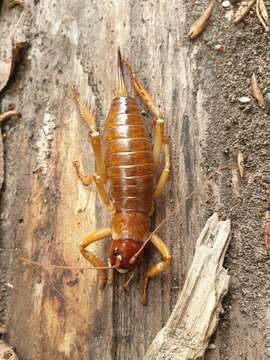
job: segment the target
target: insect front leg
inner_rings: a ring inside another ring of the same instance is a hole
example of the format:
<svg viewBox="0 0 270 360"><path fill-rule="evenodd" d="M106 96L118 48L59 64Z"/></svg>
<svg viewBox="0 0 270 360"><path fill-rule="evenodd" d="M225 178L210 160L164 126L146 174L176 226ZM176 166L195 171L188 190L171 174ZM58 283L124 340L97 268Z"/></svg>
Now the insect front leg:
<svg viewBox="0 0 270 360"><path fill-rule="evenodd" d="M158 109L149 93L146 91L139 81L129 62L126 59L122 61L127 67L130 73L132 84L135 90L142 100L146 106L151 112L155 117L156 120L155 125L155 131L154 140L153 155L155 167L158 168L160 163L160 155L163 143L164 143L164 117L162 112Z"/></svg>
<svg viewBox="0 0 270 360"><path fill-rule="evenodd" d="M106 178L105 166L102 155L101 144L100 134L97 130L96 123L96 119L94 113L90 110L88 108L85 104L83 104L81 100L76 86L75 85L72 87L73 97L79 112L81 118L88 126L90 130L90 134L89 134L96 161L97 171L98 175L103 179L104 183L106 183L107 177Z"/></svg>
<svg viewBox="0 0 270 360"><path fill-rule="evenodd" d="M83 256L87 260L95 267L103 267L105 266L103 262L95 255L86 249L89 245L93 243L104 239L112 234L111 228L102 228L104 229L97 230L90 234L86 236L84 240L81 242L80 247L80 251ZM102 289L105 287L107 279L105 270L100 269L102 270L98 270L100 273L100 289Z"/></svg>
<svg viewBox="0 0 270 360"><path fill-rule="evenodd" d="M90 130L90 135L89 133L90 140L94 153L96 162L97 172L98 173L86 176L81 174L80 169L80 165L78 161L76 161L73 163L75 167L77 175L81 182L86 186L90 185L93 181L95 182L101 199L107 208L110 204L110 202L105 187L107 179L105 169L105 167L102 155L101 143L100 134L97 130L96 124L96 120L94 115L81 100L77 90L76 85L72 88L74 100L78 109L81 118L88 126Z"/></svg>
<svg viewBox="0 0 270 360"><path fill-rule="evenodd" d="M171 257L167 248L163 241L157 236L158 235L153 234L150 239L150 241L157 249L160 253L162 257L162 261L150 267L146 273L145 277L144 278L143 289L142 302L145 306L147 303L147 291L150 279L155 276L156 276L162 272L168 267L170 263Z"/></svg>

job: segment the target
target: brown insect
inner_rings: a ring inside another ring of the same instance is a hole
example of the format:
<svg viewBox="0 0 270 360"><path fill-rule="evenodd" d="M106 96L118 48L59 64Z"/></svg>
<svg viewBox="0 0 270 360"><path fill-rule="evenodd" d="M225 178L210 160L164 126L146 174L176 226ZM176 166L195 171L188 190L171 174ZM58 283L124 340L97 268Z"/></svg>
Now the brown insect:
<svg viewBox="0 0 270 360"><path fill-rule="evenodd" d="M94 181L102 201L112 214L112 227L95 231L87 236L82 242L80 246L81 253L90 263L100 271L101 277L100 288L104 287L107 281L105 270L113 268L124 273L134 271L142 256L145 243L149 240L161 254L162 260L148 269L144 278L142 303L147 304L147 290L150 279L164 271L169 265L171 257L165 244L157 235L150 233L150 222L153 211L154 200L159 197L166 183L169 173L170 164L168 143L164 135L164 123L163 114L157 109L151 97L140 83L127 60L122 61L120 50L118 50L118 75L116 91L116 96L113 100L104 127L103 140L97 129L95 115L81 101L76 87L73 85L73 94L81 119L86 122L90 130L89 135L96 161L96 173L89 176L83 176L80 171L79 162L74 162L77 174L81 182L87 187ZM127 66L130 73L133 87L146 106L155 117L155 133L153 146L136 101L128 93L123 74L123 63ZM90 245L107 237L112 237L108 260L108 267L95 255L85 248ZM165 163L159 179L156 183L156 174L160 164L160 154L164 150Z"/></svg>

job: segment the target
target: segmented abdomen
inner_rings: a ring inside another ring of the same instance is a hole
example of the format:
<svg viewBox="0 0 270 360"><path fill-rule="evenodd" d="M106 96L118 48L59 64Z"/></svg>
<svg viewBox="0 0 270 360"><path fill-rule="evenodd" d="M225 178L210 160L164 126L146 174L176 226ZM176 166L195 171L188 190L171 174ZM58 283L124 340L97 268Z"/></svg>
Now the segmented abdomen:
<svg viewBox="0 0 270 360"><path fill-rule="evenodd" d="M104 157L107 176L110 183L112 197L117 211L135 211L142 212L148 215L151 211L154 185L154 168L152 148L152 144L134 97L116 97L112 103L105 125L103 140Z"/></svg>

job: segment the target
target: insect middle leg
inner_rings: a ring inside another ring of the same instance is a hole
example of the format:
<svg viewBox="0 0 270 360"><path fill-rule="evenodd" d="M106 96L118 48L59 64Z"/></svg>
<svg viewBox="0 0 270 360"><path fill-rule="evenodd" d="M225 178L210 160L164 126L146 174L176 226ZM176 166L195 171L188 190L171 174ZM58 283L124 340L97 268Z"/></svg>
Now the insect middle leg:
<svg viewBox="0 0 270 360"><path fill-rule="evenodd" d="M146 91L139 81L129 62L126 59L122 61L127 67L130 73L132 84L135 90L138 94L146 106L151 112L155 117L156 121L155 122L155 131L154 140L153 155L155 167L158 168L160 163L160 155L162 147L164 140L164 117L162 112L158 109L149 93Z"/></svg>
<svg viewBox="0 0 270 360"><path fill-rule="evenodd" d="M154 198L158 198L162 192L165 186L169 175L170 169L170 165L169 148L167 143L165 141L163 145L164 147L164 152L165 160L165 164L155 190L153 196Z"/></svg>
<svg viewBox="0 0 270 360"><path fill-rule="evenodd" d="M87 186L89 185L94 181L96 185L98 190L99 196L101 200L107 208L110 206L110 201L105 188L105 184L101 176L100 176L95 173L94 174L85 176L81 174L80 169L80 165L78 161L74 161L73 164L75 168L77 176L83 185Z"/></svg>
<svg viewBox="0 0 270 360"><path fill-rule="evenodd" d="M105 265L98 257L86 249L89 245L97 241L103 240L105 238L109 236L111 236L112 233L111 228L102 228L104 229L97 230L87 235L80 245L80 251L83 256L87 260L95 267L104 267ZM100 289L103 289L106 284L106 275L105 270L101 269L100 270Z"/></svg>
<svg viewBox="0 0 270 360"><path fill-rule="evenodd" d="M155 246L160 253L162 257L162 261L150 267L146 273L144 280L143 289L142 302L145 306L147 303L147 293L149 282L152 277L156 276L162 272L168 267L170 263L171 257L167 248L163 241L157 236L158 235L153 234L150 239L151 243Z"/></svg>

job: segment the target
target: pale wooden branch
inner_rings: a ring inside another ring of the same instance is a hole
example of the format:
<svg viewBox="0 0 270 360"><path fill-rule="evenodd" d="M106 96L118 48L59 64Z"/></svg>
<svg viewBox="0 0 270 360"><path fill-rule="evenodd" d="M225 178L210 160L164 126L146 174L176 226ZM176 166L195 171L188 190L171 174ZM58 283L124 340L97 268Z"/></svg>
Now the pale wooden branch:
<svg viewBox="0 0 270 360"><path fill-rule="evenodd" d="M4 341L0 340L0 360L6 360L4 359L13 360L18 360L18 358L15 353L13 349L6 343Z"/></svg>
<svg viewBox="0 0 270 360"><path fill-rule="evenodd" d="M175 307L165 327L159 332L146 353L143 360L193 360L203 357L209 343L209 341L217 326L220 312L222 311L221 303L224 296L227 293L229 284L229 276L223 266L224 257L230 241L230 233L231 229L230 220L222 221L218 221L218 216L215 212L208 220L197 241L194 258L183 288Z"/></svg>

